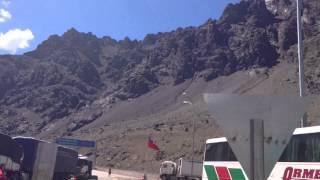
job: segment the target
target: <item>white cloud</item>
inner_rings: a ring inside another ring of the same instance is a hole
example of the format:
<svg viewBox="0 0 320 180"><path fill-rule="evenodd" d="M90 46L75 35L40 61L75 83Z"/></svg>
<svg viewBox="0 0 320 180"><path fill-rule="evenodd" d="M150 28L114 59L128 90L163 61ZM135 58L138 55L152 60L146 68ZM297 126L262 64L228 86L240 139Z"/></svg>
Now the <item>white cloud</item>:
<svg viewBox="0 0 320 180"><path fill-rule="evenodd" d="M0 23L5 22L8 20L9 20L13 17L12 16L9 11L8 11L4 9L0 9Z"/></svg>
<svg viewBox="0 0 320 180"><path fill-rule="evenodd" d="M1 2L3 6L7 8L7 6L8 8L11 2L10 0L2 0L2 2Z"/></svg>
<svg viewBox="0 0 320 180"><path fill-rule="evenodd" d="M22 30L20 29L12 29L5 33L1 33L0 31L0 50L8 51L9 53L14 54L15 54L18 49L22 49L27 48L30 46L30 41L34 39L34 36L31 30L29 29Z"/></svg>

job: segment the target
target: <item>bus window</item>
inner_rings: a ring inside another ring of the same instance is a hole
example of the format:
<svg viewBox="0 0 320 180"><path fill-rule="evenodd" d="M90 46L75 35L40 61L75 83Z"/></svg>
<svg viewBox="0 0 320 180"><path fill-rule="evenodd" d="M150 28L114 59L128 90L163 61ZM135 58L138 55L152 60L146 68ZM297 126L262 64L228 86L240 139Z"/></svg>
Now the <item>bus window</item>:
<svg viewBox="0 0 320 180"><path fill-rule="evenodd" d="M288 145L281 156L279 161L282 162L319 162L320 160L320 136L318 133L314 133L315 134L294 135L291 139Z"/></svg>
<svg viewBox="0 0 320 180"><path fill-rule="evenodd" d="M205 157L205 161L237 161L237 160L232 150L227 142L220 142L222 143L217 143L207 144L206 147Z"/></svg>

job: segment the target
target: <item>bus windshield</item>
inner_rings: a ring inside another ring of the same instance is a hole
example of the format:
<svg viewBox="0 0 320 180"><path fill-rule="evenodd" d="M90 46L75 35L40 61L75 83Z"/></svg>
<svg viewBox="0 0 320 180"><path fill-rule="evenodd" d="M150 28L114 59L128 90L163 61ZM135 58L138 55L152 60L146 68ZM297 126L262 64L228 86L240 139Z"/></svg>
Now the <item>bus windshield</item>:
<svg viewBox="0 0 320 180"><path fill-rule="evenodd" d="M232 150L227 142L222 142L218 143L214 143L208 144L206 146L205 158L205 161L237 161L237 160Z"/></svg>
<svg viewBox="0 0 320 180"><path fill-rule="evenodd" d="M288 145L281 156L279 162L320 162L320 134L318 133L311 133L313 134L308 134L294 135L291 139Z"/></svg>

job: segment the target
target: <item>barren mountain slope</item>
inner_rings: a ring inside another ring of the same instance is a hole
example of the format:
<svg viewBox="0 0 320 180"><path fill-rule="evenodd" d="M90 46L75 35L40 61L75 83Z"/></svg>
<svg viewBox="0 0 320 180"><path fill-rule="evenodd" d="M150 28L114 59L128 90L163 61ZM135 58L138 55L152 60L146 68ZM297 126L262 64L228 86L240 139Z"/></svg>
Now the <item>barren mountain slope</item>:
<svg viewBox="0 0 320 180"><path fill-rule="evenodd" d="M195 147L195 156L197 160L202 160L204 141L208 138L218 137L224 135L214 123L214 117L210 116L204 103L202 97L202 93L228 93L270 95L298 95L298 87L296 73L296 65L283 62L270 69L254 69L246 71L241 71L228 76L220 77L208 83L202 80L189 81L177 86L171 88L159 89L133 100L126 102L121 106L113 108L120 113L109 113L101 119L95 121L90 128L84 128L71 135L78 138L85 137L89 139L96 139L98 142L98 164L101 166L112 166L123 169L130 169L157 172L161 161L166 160L176 160L181 157L191 158L192 134L192 120L195 119L196 125L195 138L196 142ZM308 120L312 125L320 124L319 117L320 113L316 110L319 106L320 100L309 109ZM149 135L155 140L163 152L163 154L158 154L148 149L146 144ZM120 122L108 121L110 119L117 119L125 107L125 113L132 112L129 116L125 115L125 121ZM193 106L183 104L184 99L193 101ZM190 99L181 95L185 91L190 95ZM152 102L152 107L148 106L141 106L141 104L147 104ZM167 103L168 100L172 100L174 102ZM152 109L160 109L156 112ZM165 90L170 89L170 92Z"/></svg>

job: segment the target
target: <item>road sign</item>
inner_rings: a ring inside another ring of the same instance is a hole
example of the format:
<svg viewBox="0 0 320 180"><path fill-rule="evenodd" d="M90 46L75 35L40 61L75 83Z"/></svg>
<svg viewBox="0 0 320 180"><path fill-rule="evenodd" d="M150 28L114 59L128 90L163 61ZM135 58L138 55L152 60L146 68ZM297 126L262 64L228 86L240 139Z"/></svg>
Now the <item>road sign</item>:
<svg viewBox="0 0 320 180"><path fill-rule="evenodd" d="M275 164L281 155L289 140L295 128L299 127L299 122L305 111L307 106L305 99L298 97L281 97L259 96L220 94L205 94L204 98L208 106L208 108L217 124L222 128L224 134L227 138L229 143L237 158L248 175L252 177L261 177L259 176L255 176L257 171L251 172L252 169L261 167L264 178L269 175ZM254 167L255 162L262 161L263 163ZM257 154L264 156L257 159ZM253 153L254 148L255 149L260 152Z"/></svg>
<svg viewBox="0 0 320 180"><path fill-rule="evenodd" d="M81 147L94 148L96 145L95 141L82 140L76 139L62 138L58 138L57 140L56 138L56 143L61 145L70 146Z"/></svg>

